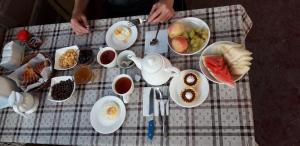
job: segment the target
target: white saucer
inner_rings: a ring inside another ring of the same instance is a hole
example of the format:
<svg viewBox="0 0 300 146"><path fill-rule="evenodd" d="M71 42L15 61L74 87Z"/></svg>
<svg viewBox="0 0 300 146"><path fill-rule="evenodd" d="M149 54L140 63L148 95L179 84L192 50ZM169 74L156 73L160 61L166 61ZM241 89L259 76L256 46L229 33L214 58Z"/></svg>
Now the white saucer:
<svg viewBox="0 0 300 146"><path fill-rule="evenodd" d="M103 134L107 134L112 133L119 129L123 123L125 119L126 113L126 109L124 104L122 100L119 98L115 96L106 96L101 98L94 104L94 105L91 111L90 116L90 121L92 126L95 130L96 131ZM101 112L103 109L105 104L110 103L110 102L114 102L119 106L120 112L117 118L113 121L109 121L103 116L101 116Z"/></svg>
<svg viewBox="0 0 300 146"><path fill-rule="evenodd" d="M106 43L108 46L113 48L117 50L124 50L128 48L134 44L136 40L138 35L138 31L136 26L135 25L130 27L129 24L130 24L129 21L119 21L111 26L107 31L106 36ZM131 35L126 44L125 42L116 39L113 34L114 34L114 30L119 26L123 26L129 28L130 32L131 30Z"/></svg>
<svg viewBox="0 0 300 146"><path fill-rule="evenodd" d="M209 85L208 81L203 74L202 75L199 71L193 70L184 70L182 71L181 71L179 76L173 78L170 83L169 92L172 99L176 104L182 107L189 108L195 107L198 106L203 103L208 96L209 92ZM192 72L199 75L200 79L200 84L199 84L197 92L198 92L198 96L196 96L195 100L190 103L188 103L184 102L182 98L180 96L181 91L186 88L189 88L189 86L185 85L183 81L183 76L190 72Z"/></svg>

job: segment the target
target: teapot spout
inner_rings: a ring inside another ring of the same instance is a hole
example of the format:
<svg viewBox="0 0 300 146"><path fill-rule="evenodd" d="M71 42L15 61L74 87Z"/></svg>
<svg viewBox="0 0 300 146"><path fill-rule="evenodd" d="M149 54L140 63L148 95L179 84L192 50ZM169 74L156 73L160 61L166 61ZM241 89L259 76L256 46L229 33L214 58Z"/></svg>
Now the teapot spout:
<svg viewBox="0 0 300 146"><path fill-rule="evenodd" d="M142 59L137 57L134 55L128 55L128 57L127 55L128 59L132 60L135 64L141 71L142 67Z"/></svg>

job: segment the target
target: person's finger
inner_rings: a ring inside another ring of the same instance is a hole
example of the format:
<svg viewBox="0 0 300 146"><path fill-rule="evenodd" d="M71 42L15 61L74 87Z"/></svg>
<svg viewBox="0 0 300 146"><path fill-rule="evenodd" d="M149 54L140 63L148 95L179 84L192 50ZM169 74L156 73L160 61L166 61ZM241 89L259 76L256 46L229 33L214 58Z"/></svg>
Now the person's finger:
<svg viewBox="0 0 300 146"><path fill-rule="evenodd" d="M83 22L81 21L82 23L77 22L79 23L76 23L76 25L77 29L82 33L88 33L89 32L88 27L87 29L84 25L83 27L84 24L82 24Z"/></svg>
<svg viewBox="0 0 300 146"><path fill-rule="evenodd" d="M78 34L80 34L84 33L84 30L80 29L80 27L76 25L76 27L75 25L73 29L74 31L75 32Z"/></svg>
<svg viewBox="0 0 300 146"><path fill-rule="evenodd" d="M81 18L84 25L88 30L89 26L86 16L82 15Z"/></svg>
<svg viewBox="0 0 300 146"><path fill-rule="evenodd" d="M76 36L79 32L77 28L71 20L71 26L72 30L75 32Z"/></svg>
<svg viewBox="0 0 300 146"><path fill-rule="evenodd" d="M171 11L168 16L168 18L164 21L167 21L171 19L174 15L174 13L175 12Z"/></svg>
<svg viewBox="0 0 300 146"><path fill-rule="evenodd" d="M164 22L162 21L164 16L165 15L160 14L162 15L160 15L155 19L151 22L153 23Z"/></svg>
<svg viewBox="0 0 300 146"><path fill-rule="evenodd" d="M154 4L149 14L150 15L154 14L153 13L153 11L154 13L157 8L158 8L158 4L156 4L158 3Z"/></svg>
<svg viewBox="0 0 300 146"><path fill-rule="evenodd" d="M76 29L74 31L78 32L79 33L88 33L88 30L84 27L76 20L72 19L71 22L72 26L73 24L73 29Z"/></svg>
<svg viewBox="0 0 300 146"><path fill-rule="evenodd" d="M156 23L161 22L164 18L165 16L166 18L167 12L163 11L161 11L161 12L152 22L152 23Z"/></svg>
<svg viewBox="0 0 300 146"><path fill-rule="evenodd" d="M150 15L149 19L148 17L148 22L152 23L154 19L155 19L161 14L161 10L159 9L158 8L155 12L154 11L152 15Z"/></svg>
<svg viewBox="0 0 300 146"><path fill-rule="evenodd" d="M162 16L162 20L161 18L160 23L162 23L168 20L169 19L171 14L169 13L171 12L167 12L166 15L165 13L163 18Z"/></svg>
<svg viewBox="0 0 300 146"><path fill-rule="evenodd" d="M81 35L83 32L77 28L75 26L74 31L76 35Z"/></svg>

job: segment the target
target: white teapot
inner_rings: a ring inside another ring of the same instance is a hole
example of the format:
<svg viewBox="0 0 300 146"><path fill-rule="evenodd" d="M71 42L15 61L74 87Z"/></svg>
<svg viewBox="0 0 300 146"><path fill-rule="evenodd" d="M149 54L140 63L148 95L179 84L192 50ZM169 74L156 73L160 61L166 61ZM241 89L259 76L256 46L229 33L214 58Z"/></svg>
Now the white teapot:
<svg viewBox="0 0 300 146"><path fill-rule="evenodd" d="M163 56L159 54L155 53L153 53L146 56L142 59L137 57L134 55L129 55L128 58L133 61L140 70L141 70L142 74L143 77L146 82L152 85L161 85L167 82L171 77L179 75L180 70L177 68L172 66L169 60Z"/></svg>

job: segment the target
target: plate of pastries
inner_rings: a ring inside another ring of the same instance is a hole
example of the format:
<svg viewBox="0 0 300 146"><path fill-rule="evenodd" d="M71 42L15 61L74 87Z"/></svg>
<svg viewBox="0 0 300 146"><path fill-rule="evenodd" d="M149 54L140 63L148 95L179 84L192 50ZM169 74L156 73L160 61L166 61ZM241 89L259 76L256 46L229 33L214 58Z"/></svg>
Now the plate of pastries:
<svg viewBox="0 0 300 146"><path fill-rule="evenodd" d="M188 69L190 70L184 70L180 72L179 76L174 77L171 81L170 83L169 92L172 99L176 104L182 107L189 108L195 107L198 106L204 102L207 97L209 93L209 86L208 81L203 74L202 75L199 71Z"/></svg>

